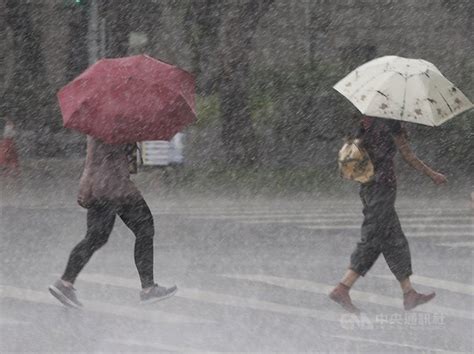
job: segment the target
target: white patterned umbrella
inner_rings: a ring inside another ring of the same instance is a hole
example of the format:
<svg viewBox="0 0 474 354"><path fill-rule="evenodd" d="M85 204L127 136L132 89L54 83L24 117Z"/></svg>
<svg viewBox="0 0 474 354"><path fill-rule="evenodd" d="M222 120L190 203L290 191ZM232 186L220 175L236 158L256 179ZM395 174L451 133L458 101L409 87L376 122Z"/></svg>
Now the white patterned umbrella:
<svg viewBox="0 0 474 354"><path fill-rule="evenodd" d="M455 85L445 78L433 64L421 59L411 59L395 56L384 56L368 62L357 68L336 84L334 88L348 99L363 114L376 117L388 118L422 124L430 126L438 126L457 115L472 108L473 104L469 100Z"/></svg>

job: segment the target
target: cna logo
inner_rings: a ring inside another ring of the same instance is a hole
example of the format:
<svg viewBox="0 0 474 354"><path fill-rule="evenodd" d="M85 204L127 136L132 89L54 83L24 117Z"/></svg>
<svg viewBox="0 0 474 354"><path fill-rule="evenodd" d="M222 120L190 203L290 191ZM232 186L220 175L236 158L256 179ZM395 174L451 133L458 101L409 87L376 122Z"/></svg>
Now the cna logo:
<svg viewBox="0 0 474 354"><path fill-rule="evenodd" d="M373 323L367 315L363 314L361 314L358 316L354 314L345 314L340 317L340 323L342 328L345 329L350 330L359 329L370 330L374 329L374 325Z"/></svg>

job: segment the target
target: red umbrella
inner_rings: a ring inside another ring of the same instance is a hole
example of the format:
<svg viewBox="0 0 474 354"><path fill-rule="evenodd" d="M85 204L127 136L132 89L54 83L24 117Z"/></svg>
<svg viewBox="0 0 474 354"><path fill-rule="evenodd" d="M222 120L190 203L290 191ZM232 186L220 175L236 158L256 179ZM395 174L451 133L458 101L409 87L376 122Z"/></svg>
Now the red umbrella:
<svg viewBox="0 0 474 354"><path fill-rule="evenodd" d="M144 55L115 59L102 59L93 65L58 92L58 97L65 127L71 128L100 139L109 144L119 144L150 140L169 140L186 126L193 122L195 118L194 79L191 74L179 68Z"/></svg>

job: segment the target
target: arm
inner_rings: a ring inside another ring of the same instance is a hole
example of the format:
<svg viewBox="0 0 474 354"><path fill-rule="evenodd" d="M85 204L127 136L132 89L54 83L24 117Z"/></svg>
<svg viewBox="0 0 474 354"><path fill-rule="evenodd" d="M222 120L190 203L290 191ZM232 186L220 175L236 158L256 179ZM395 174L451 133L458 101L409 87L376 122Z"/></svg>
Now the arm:
<svg viewBox="0 0 474 354"><path fill-rule="evenodd" d="M423 173L432 179L435 184L439 185L447 182L446 177L442 174L437 172L432 169L417 157L410 147L407 139L404 134L399 134L394 137L394 141L403 158L410 166Z"/></svg>

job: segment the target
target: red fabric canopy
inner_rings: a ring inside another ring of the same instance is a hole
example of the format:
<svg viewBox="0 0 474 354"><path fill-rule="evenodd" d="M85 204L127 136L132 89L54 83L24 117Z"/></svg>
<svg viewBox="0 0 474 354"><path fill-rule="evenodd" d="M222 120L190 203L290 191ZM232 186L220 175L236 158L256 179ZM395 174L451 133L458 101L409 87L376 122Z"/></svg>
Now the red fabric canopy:
<svg viewBox="0 0 474 354"><path fill-rule="evenodd" d="M170 140L174 135L193 122L195 118L194 78L191 74L179 68L144 55L113 59L102 59L93 65L58 92L58 97L65 127L74 129L100 139L109 144L119 144L150 140Z"/></svg>

